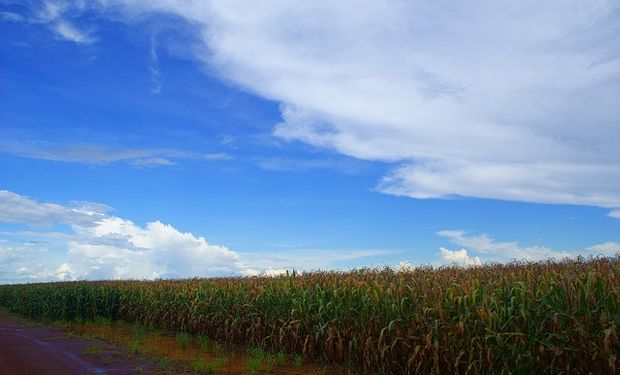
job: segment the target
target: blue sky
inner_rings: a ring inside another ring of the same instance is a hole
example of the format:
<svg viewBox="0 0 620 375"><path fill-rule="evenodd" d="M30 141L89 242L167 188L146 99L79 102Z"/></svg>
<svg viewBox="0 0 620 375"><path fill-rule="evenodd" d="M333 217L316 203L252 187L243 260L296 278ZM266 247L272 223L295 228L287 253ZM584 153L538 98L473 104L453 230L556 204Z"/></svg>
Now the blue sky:
<svg viewBox="0 0 620 375"><path fill-rule="evenodd" d="M303 5L274 1L252 3L138 1L74 2L68 1L19 2L1 1L0 10L0 282L111 278L137 278L272 274L288 269L343 269L365 266L472 263L616 253L620 250L620 135L620 34L618 5L612 1L504 4L416 2L373 3L362 8L350 2L315 2Z"/></svg>

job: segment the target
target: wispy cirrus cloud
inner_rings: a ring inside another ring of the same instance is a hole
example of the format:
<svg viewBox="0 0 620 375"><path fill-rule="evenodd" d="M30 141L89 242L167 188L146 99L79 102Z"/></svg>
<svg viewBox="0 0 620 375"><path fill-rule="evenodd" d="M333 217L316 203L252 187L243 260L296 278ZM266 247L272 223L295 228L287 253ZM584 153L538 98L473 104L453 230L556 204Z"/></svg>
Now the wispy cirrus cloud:
<svg viewBox="0 0 620 375"><path fill-rule="evenodd" d="M17 13L6 11L0 11L0 19L11 22L23 22L26 18Z"/></svg>
<svg viewBox="0 0 620 375"><path fill-rule="evenodd" d="M141 148L122 146L111 146L88 143L64 144L36 141L24 141L4 140L0 139L0 153L18 157L92 165L104 165L119 162L123 162L136 167L152 167L171 166L182 160L223 161L233 159L231 155L221 152L208 152L204 153L192 151L183 151L171 149L155 148Z"/></svg>
<svg viewBox="0 0 620 375"><path fill-rule="evenodd" d="M310 158L301 159L272 157L261 159L257 161L257 165L262 169L276 171L304 171L318 169L324 169L335 170L345 174L358 174L369 169L368 163L357 159L340 157L336 158Z"/></svg>
<svg viewBox="0 0 620 375"><path fill-rule="evenodd" d="M73 20L78 17L85 8L85 4L81 2L53 1L48 0L43 2L40 7L36 8L35 14L32 18L28 19L28 22L47 24L57 37L63 40L72 42L78 44L91 44L97 41L93 27L86 28L77 26Z"/></svg>
<svg viewBox="0 0 620 375"><path fill-rule="evenodd" d="M55 31L58 36L68 41L71 41L80 44L89 44L94 43L97 39L91 34L93 33L88 31L79 29L74 25L69 22L65 21L56 21L53 26L53 30Z"/></svg>
<svg viewBox="0 0 620 375"><path fill-rule="evenodd" d="M150 49L151 65L149 69L153 86L151 89L151 93L156 94L160 94L162 90L162 85L160 77L161 73L159 67L159 59L157 51L158 45L157 41L156 36L152 36L150 40Z"/></svg>

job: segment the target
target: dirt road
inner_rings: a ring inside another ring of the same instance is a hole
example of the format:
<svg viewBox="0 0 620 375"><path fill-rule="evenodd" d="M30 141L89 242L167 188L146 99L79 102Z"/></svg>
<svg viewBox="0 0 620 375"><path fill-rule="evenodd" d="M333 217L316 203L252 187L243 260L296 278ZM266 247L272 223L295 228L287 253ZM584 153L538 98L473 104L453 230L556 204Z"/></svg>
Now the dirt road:
<svg viewBox="0 0 620 375"><path fill-rule="evenodd" d="M125 374L146 374L161 373L161 369L152 363L146 365L143 360L129 360L123 350L106 343L72 337L57 329L41 326L28 325L0 317L0 375L55 375L112 374L116 375Z"/></svg>

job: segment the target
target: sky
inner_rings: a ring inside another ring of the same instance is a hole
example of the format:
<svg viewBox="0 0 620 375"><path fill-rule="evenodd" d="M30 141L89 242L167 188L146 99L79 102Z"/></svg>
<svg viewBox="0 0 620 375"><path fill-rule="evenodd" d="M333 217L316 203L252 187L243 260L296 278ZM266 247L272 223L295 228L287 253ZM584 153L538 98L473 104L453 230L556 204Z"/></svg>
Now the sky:
<svg viewBox="0 0 620 375"><path fill-rule="evenodd" d="M170 0L28 1L0 0L0 284L87 279L141 279L282 274L285 270L344 270L361 267L415 268L420 265L477 265L490 262L529 261L618 254L620 245L620 3L613 0L572 1L312 1L174 1Z"/></svg>

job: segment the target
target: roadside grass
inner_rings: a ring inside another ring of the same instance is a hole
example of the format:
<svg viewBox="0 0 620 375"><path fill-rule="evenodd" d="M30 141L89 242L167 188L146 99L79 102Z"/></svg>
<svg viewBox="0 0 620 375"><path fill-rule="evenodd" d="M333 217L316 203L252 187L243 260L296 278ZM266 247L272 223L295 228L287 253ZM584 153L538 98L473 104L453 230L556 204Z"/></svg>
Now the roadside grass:
<svg viewBox="0 0 620 375"><path fill-rule="evenodd" d="M93 356L97 356L101 355L102 349L100 345L96 344L90 344L81 352L85 355Z"/></svg>
<svg viewBox="0 0 620 375"><path fill-rule="evenodd" d="M188 346L191 340L191 335L185 332L183 332L176 335L176 339L180 345L182 349L186 349Z"/></svg>
<svg viewBox="0 0 620 375"><path fill-rule="evenodd" d="M315 363L306 363L301 355L288 357L284 351L270 352L258 347L246 348L214 341L205 335L192 335L186 332L174 333L159 329L153 329L144 325L129 323L121 321L111 322L92 320L94 321L63 322L55 326L74 336L107 340L125 347L127 351L127 358L135 359L146 354L155 357L164 374L179 374L184 372L213 374L274 375L280 374L345 375L344 367L333 365L326 366ZM101 349L96 345L89 345L83 352L87 355L101 355ZM109 357L102 356L102 360L109 362ZM136 371L142 367L137 366Z"/></svg>
<svg viewBox="0 0 620 375"><path fill-rule="evenodd" d="M196 342L197 342L200 348L203 352L208 352L209 350L209 345L210 341L209 337L208 337L204 335L198 335L196 338Z"/></svg>
<svg viewBox="0 0 620 375"><path fill-rule="evenodd" d="M213 359L209 361L203 357L200 357L191 363L190 366L193 372L200 373L211 373L216 372L222 369L228 363L228 359L222 356Z"/></svg>
<svg viewBox="0 0 620 375"><path fill-rule="evenodd" d="M259 348L251 348L248 350L247 365L247 374L252 375L257 375L262 365L265 358L265 354L263 350Z"/></svg>

